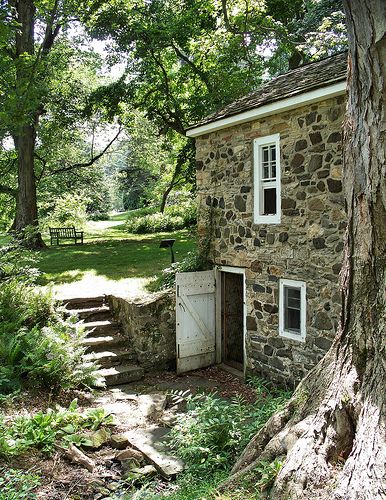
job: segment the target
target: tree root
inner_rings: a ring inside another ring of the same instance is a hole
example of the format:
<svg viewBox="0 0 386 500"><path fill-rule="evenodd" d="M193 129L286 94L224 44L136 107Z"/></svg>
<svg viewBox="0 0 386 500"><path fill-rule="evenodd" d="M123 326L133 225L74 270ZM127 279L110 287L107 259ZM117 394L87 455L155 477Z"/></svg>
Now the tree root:
<svg viewBox="0 0 386 500"><path fill-rule="evenodd" d="M298 388L291 400L283 410L272 417L250 442L233 468L231 477L220 487L225 492L230 486L236 484L247 474L253 473L259 463L285 459L271 490L271 498L276 500L301 499L371 500L386 499L386 429L385 408L364 394L357 374L351 363L350 356L338 359L337 351L329 353L324 362L314 369ZM323 388L315 397L315 383ZM307 392L306 400L301 395Z"/></svg>

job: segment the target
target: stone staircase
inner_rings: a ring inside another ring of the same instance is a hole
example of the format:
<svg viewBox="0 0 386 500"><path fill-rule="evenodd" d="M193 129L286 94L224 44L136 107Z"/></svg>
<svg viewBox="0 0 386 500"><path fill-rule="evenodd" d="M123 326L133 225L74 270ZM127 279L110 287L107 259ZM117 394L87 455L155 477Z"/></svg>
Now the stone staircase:
<svg viewBox="0 0 386 500"><path fill-rule="evenodd" d="M86 348L86 353L83 358L87 362L95 362L100 368L98 371L102 380L104 379L107 386L118 385L140 380L144 377L144 370L137 363L135 352L130 348L128 339L122 335L119 323L114 319L104 296L99 297L79 298L73 298L62 301L69 314L76 314L85 328L86 334L84 341Z"/></svg>

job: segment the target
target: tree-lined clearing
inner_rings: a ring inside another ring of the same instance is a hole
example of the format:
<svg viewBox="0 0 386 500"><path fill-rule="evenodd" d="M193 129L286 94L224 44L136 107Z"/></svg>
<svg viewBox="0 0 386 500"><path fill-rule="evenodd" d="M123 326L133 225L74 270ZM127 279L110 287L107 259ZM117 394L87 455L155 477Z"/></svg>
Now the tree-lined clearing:
<svg viewBox="0 0 386 500"><path fill-rule="evenodd" d="M186 227L182 215L172 211L194 196L194 146L184 135L186 126L253 89L267 78L305 62L349 47L348 107L344 135L344 182L348 223L341 280L343 307L340 327L332 349L301 383L289 403L266 423L245 449L220 490L210 484L207 497L244 498L262 493L276 499L298 498L374 499L386 497L385 465L386 461L385 364L385 290L386 192L385 179L386 3L382 0L311 0L221 1L209 0L85 2L21 0L0 2L0 107L0 223L19 240L0 252L0 376L2 400L11 404L16 391L37 384L46 396L51 379L58 391L88 382L81 363L81 347L70 323L64 322L49 296L38 297L34 272L23 264L30 258L23 247L43 248L42 234L52 221L70 225L81 220L103 218L110 209L146 209L154 202L162 214L149 214L134 229L148 233L159 223L161 227ZM90 234L84 247L66 246L44 249L40 255L41 283L74 283L90 276L86 289L95 288L98 277L116 282L148 278L169 262L169 254L156 245L160 238L175 237L179 259L194 246L187 230L137 237L129 233L130 221L125 229L118 224ZM5 498L22 498L23 490L33 498L37 478L10 471L12 478L6 480ZM208 464L224 459L218 449L202 446L200 467L193 470L190 482L201 480ZM0 452L8 459L21 432L0 437ZM34 417L44 445L56 441L41 415ZM106 77L105 67L123 61L125 69L120 77ZM187 435L206 422L206 414L197 410ZM91 39L104 41L105 54L101 57L92 49ZM14 467L29 468L22 455ZM189 491L192 499L201 495L202 490ZM65 361L66 379L58 376ZM74 348L62 349L74 340ZM64 492L71 498L71 485ZM221 425L216 440L223 435Z"/></svg>

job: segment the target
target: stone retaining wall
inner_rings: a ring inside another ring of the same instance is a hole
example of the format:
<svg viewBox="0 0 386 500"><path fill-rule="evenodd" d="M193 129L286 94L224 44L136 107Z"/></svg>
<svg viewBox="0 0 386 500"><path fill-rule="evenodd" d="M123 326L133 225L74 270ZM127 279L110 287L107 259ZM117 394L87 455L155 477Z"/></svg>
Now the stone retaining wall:
<svg viewBox="0 0 386 500"><path fill-rule="evenodd" d="M139 365L147 371L154 371L171 370L175 368L176 358L176 343L175 300L174 293L161 293L151 295L138 299L125 299L111 295L107 297L110 308L121 323L124 331L128 338L129 344L136 352Z"/></svg>
<svg viewBox="0 0 386 500"><path fill-rule="evenodd" d="M345 108L345 97L337 97L325 101L204 135L197 139L197 180L199 204L199 217L198 230L202 245L214 264L242 267L246 269L247 307L247 371L258 373L285 384L296 384L324 354L331 344L337 327L341 305L338 277L341 266L345 217L341 175L341 129ZM282 215L280 224L254 224L252 216L253 198L253 139L280 133ZM307 333L305 343L278 337L278 283L280 278L306 281L307 290Z"/></svg>

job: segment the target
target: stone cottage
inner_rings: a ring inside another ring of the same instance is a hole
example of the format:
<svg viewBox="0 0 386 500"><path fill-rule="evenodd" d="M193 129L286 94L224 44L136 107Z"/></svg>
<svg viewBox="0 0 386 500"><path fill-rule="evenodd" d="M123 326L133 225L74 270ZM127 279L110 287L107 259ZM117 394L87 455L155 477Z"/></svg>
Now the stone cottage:
<svg viewBox="0 0 386 500"><path fill-rule="evenodd" d="M347 54L343 53L301 67L273 79L259 89L225 107L187 130L187 136L196 138L197 160L197 183L200 212L198 228L202 244L206 249L218 275L216 308L221 331L218 338L222 348L217 360L249 373L259 374L286 385L295 385L323 355L330 346L337 328L341 305L339 282L345 224L344 198L342 191L341 129L345 111Z"/></svg>

